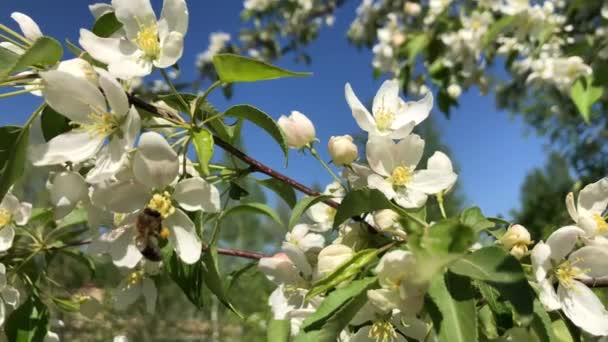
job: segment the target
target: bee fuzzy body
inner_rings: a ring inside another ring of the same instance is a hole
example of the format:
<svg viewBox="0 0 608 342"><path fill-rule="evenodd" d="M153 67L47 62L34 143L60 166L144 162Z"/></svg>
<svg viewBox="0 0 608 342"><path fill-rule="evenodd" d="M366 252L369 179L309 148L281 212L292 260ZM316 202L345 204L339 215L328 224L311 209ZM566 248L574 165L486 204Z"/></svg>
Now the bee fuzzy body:
<svg viewBox="0 0 608 342"><path fill-rule="evenodd" d="M158 211L148 208L144 208L137 218L136 225L138 235L136 241L137 246L139 250L146 259L157 262L162 260L162 257L158 241L162 227L162 216Z"/></svg>

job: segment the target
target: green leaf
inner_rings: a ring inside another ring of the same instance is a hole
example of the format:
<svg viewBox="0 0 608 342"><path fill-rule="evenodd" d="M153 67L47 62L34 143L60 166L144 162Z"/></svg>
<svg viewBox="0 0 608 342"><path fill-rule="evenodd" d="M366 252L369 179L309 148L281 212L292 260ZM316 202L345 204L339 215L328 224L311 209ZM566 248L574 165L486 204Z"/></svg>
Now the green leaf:
<svg viewBox="0 0 608 342"><path fill-rule="evenodd" d="M338 227L347 220L352 217L358 216L362 214L384 209L392 209L401 212L401 209L388 200L383 193L376 189L362 188L347 193L337 210L334 220L334 228Z"/></svg>
<svg viewBox="0 0 608 342"><path fill-rule="evenodd" d="M487 304L480 308L478 314L480 327L480 331L486 338L491 339L498 337L498 333L495 319L491 309Z"/></svg>
<svg viewBox="0 0 608 342"><path fill-rule="evenodd" d="M531 328L535 334L541 342L558 342L558 340L554 334L551 319L538 299L534 299L534 316L531 324Z"/></svg>
<svg viewBox="0 0 608 342"><path fill-rule="evenodd" d="M482 297L487 303L490 308L494 314L497 325L501 330L505 330L509 329L513 327L512 310L508 303L500 300L500 293L494 288L482 282L475 282L476 285Z"/></svg>
<svg viewBox="0 0 608 342"><path fill-rule="evenodd" d="M204 298L204 275L203 264L200 262L190 265L183 263L172 249L167 247L163 250L164 256L164 266L171 277L182 290L186 296L195 307L199 309L202 309L204 305L203 296Z"/></svg>
<svg viewBox="0 0 608 342"><path fill-rule="evenodd" d="M216 54L213 58L213 63L216 71L221 81L229 83L232 82L252 82L264 80L268 80L286 77L303 77L311 75L311 73L303 72L295 72L280 68L258 60L237 55L224 53L225 54Z"/></svg>
<svg viewBox="0 0 608 342"><path fill-rule="evenodd" d="M414 65L417 55L423 51L427 46L430 42L430 38L428 34L424 33L421 33L414 36L407 40L405 47L407 53L408 63L410 65Z"/></svg>
<svg viewBox="0 0 608 342"><path fill-rule="evenodd" d="M478 280L496 283L514 283L526 281L525 275L519 262L512 256L501 248L494 246L490 246L478 250L471 254L467 255L456 261L449 267L451 272Z"/></svg>
<svg viewBox="0 0 608 342"><path fill-rule="evenodd" d="M504 16L493 23L485 34L482 39L482 46L486 47L495 42L498 35L512 26L515 22L516 16Z"/></svg>
<svg viewBox="0 0 608 342"><path fill-rule="evenodd" d="M226 110L224 114L226 117L230 117L247 120L251 122L266 131L280 146L286 159L288 156L288 148L284 134L275 121L269 115L254 107L249 105L236 105Z"/></svg>
<svg viewBox="0 0 608 342"><path fill-rule="evenodd" d="M461 223L470 227L476 232L479 232L488 228L494 227L495 223L487 219L482 213L480 207L469 207L464 210L460 216L460 221Z"/></svg>
<svg viewBox="0 0 608 342"><path fill-rule="evenodd" d="M52 297L52 300L55 305L61 310L65 312L74 313L72 312L77 312L80 310L80 306L79 302L74 300L70 298L64 298Z"/></svg>
<svg viewBox="0 0 608 342"><path fill-rule="evenodd" d="M445 274L435 277L431 283L428 292L429 301L427 301L427 306L440 342L473 342L478 340L477 315L474 298L474 293L469 279L446 271Z"/></svg>
<svg viewBox="0 0 608 342"><path fill-rule="evenodd" d="M246 203L241 203L237 205L231 207L224 211L223 218L231 214L247 212L258 214L262 214L270 218L276 222L280 225L283 224L280 217L276 212L276 211L269 206L265 204L257 202L250 202Z"/></svg>
<svg viewBox="0 0 608 342"><path fill-rule="evenodd" d="M267 342L289 342L290 336L290 320L279 320L273 319L269 321L267 331Z"/></svg>
<svg viewBox="0 0 608 342"><path fill-rule="evenodd" d="M63 49L61 45L58 41L50 37L44 36L37 39L25 52L19 59L10 71L11 72L17 72L32 66L43 67L51 66L60 61L63 54Z"/></svg>
<svg viewBox="0 0 608 342"><path fill-rule="evenodd" d="M307 330L313 330L323 325L327 319L348 301L353 298L377 285L377 277L367 277L362 279L356 280L344 287L337 289L329 294L321 303L314 313L307 317L302 324L302 329Z"/></svg>
<svg viewBox="0 0 608 342"><path fill-rule="evenodd" d="M203 273L203 278L206 285L222 304L236 314L239 318L244 319L240 312L236 309L229 299L223 282L220 275L217 260L217 248L212 244L203 255L201 260L204 264Z"/></svg>
<svg viewBox="0 0 608 342"><path fill-rule="evenodd" d="M0 199L4 198L10 187L23 175L26 158L29 134L29 129L16 126L5 126L0 128Z"/></svg>
<svg viewBox="0 0 608 342"><path fill-rule="evenodd" d="M66 117L57 112L47 105L42 111L40 121L41 119L41 125L43 136L47 142L53 138L63 133L70 131L73 128L70 125L70 120Z"/></svg>
<svg viewBox="0 0 608 342"><path fill-rule="evenodd" d="M6 322L4 328L8 341L13 342L33 342L43 341L47 333L49 321L49 313L47 308L38 298L31 295L27 300L11 313Z"/></svg>
<svg viewBox="0 0 608 342"><path fill-rule="evenodd" d="M64 249L59 250L61 254L73 259L78 262L85 266L90 273L91 278L92 280L96 273L96 267L94 262L87 253L86 254L79 250Z"/></svg>
<svg viewBox="0 0 608 342"><path fill-rule="evenodd" d="M5 76L9 74L12 69L17 62L20 56L9 50L0 46L0 80L2 80Z"/></svg>
<svg viewBox="0 0 608 342"><path fill-rule="evenodd" d="M124 26L118 21L114 12L108 12L97 19L91 31L97 36L106 38L109 37Z"/></svg>
<svg viewBox="0 0 608 342"><path fill-rule="evenodd" d="M272 178L268 178L263 180L256 180L259 184L273 191L286 202L290 208L294 207L297 201L295 190L290 186L279 180Z"/></svg>
<svg viewBox="0 0 608 342"><path fill-rule="evenodd" d="M565 321L560 319L559 319L552 322L551 325L552 328L557 341L560 342L572 342L579 341L579 339L575 339L572 335Z"/></svg>
<svg viewBox="0 0 608 342"><path fill-rule="evenodd" d="M578 79L572 86L570 90L570 96L580 113L585 123L589 124L592 106L603 96L603 88L594 86L592 75L587 77Z"/></svg>
<svg viewBox="0 0 608 342"><path fill-rule="evenodd" d="M368 249L362 250L356 253L347 261L342 264L331 273L315 282L309 292L307 293L306 298L309 299L326 292L335 287L343 282L348 281L355 277L359 272L376 259L378 255L387 249L392 246L392 243L382 248L376 249Z"/></svg>
<svg viewBox="0 0 608 342"><path fill-rule="evenodd" d="M291 230L299 221L301 217L308 208L315 204L331 198L333 197L329 195L321 195L316 197L308 196L303 197L293 208L291 216L290 217L288 225L288 230Z"/></svg>
<svg viewBox="0 0 608 342"><path fill-rule="evenodd" d="M196 127L192 132L192 139L196 153L197 153L199 173L200 172L205 175L209 175L209 168L208 166L213 156L214 150L214 141L213 136L209 130L202 128Z"/></svg>

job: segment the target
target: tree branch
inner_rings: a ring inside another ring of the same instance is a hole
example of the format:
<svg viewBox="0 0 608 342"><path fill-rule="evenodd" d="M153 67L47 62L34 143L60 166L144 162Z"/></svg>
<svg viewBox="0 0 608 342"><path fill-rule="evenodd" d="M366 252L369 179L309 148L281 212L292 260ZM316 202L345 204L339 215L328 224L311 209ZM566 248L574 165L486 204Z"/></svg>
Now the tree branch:
<svg viewBox="0 0 608 342"><path fill-rule="evenodd" d="M608 287L608 277L601 277L601 278L578 280L589 287L594 288L599 288Z"/></svg>

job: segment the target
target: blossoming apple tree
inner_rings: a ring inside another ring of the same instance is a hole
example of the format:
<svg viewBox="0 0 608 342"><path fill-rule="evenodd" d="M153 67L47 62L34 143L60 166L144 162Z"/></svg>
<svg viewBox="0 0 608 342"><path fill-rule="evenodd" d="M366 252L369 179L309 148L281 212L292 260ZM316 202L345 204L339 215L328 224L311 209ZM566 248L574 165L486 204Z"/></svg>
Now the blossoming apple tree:
<svg viewBox="0 0 608 342"><path fill-rule="evenodd" d="M85 264L91 263L91 255L107 254L125 276L108 300L118 308L125 308L143 296L148 312L154 312L157 299L165 295L155 287L158 275L167 273L196 307L203 305L201 293L207 291L240 316L225 288L226 277L218 267L218 258L249 258L257 261L259 270L277 287L267 300L272 312L268 326L268 341L531 341L598 340L608 335L608 312L593 290L608 285L608 225L606 221L608 178L598 179L565 198L564 209L573 221L555 231L544 241L532 241L526 227L485 215L475 206L432 223L426 217L426 205L434 200L442 209L458 179L448 155L438 150L422 162L425 140L411 131L428 117L436 101L428 89L417 100L406 101L400 96L404 78L398 73L380 86L369 110L354 92L366 85L345 83L345 101L367 139L363 156L349 135L334 136L326 143L337 173L319 156L314 124L298 110L276 119L251 105L236 105L220 112L207 99L220 86L286 77L303 77L307 74L285 70L254 58L216 51L204 55L218 80L199 94L180 93L167 73L179 62L188 28L188 8L185 0L166 0L158 17L147 0L113 0L111 4L97 4L90 7L96 19L91 30L81 29L78 45L44 35L36 23L24 13L11 14L19 29L0 24L0 86L7 89L0 98L29 93L39 96L40 105L23 125L0 127L0 322L9 341L57 340L48 323L59 310L92 315L101 303L86 293L66 293L58 282L47 277L46 265L56 252L71 250ZM238 211L249 211L280 221L279 216L266 203L240 203L234 189L238 179L264 177L264 184L292 207L279 253L273 254L217 247L224 219ZM274 139L286 158L297 150L322 164L334 180L321 194L236 148L242 123L246 121L258 126ZM18 197L26 166L45 172L46 183L41 191L49 195L45 205L33 206ZM159 71L172 93L149 100L132 92L134 79ZM577 66L555 85L565 89L573 83L587 82L582 91L592 89L588 67L581 62L555 60L555 72ZM450 77L474 78L476 66L442 57L440 69L458 71ZM475 57L461 36L443 38L464 49L452 58ZM273 7L273 1L246 1L247 11L257 11L263 2ZM220 149L233 158L219 165L213 157ZM445 91L456 97L456 88L439 90L439 102L445 101ZM527 78L546 80L546 73L539 70ZM435 22L441 17L435 1L431 1ZM480 24L469 17L471 28L473 36ZM420 8L409 2L406 10L419 13ZM429 38L420 32L419 44Z"/></svg>

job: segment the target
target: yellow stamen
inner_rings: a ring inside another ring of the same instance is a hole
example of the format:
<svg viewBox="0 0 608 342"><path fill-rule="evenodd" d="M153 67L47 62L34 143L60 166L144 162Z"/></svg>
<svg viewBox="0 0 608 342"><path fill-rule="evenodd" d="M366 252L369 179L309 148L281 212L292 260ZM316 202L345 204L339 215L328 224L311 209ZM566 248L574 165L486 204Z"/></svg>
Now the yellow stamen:
<svg viewBox="0 0 608 342"><path fill-rule="evenodd" d="M596 213L594 213L593 216L594 221L596 222L597 230L598 234L601 234L608 233L608 224L600 214Z"/></svg>
<svg viewBox="0 0 608 342"><path fill-rule="evenodd" d="M120 125L119 119L115 115L100 108L95 108L91 107L92 111L86 116L90 119L90 123L72 122L70 124L78 129L89 133L91 137L98 136L107 137L116 131Z"/></svg>
<svg viewBox="0 0 608 342"><path fill-rule="evenodd" d="M411 181L412 177L412 172L409 167L403 166L397 166L393 171L391 175L390 180L394 186L404 186Z"/></svg>
<svg viewBox="0 0 608 342"><path fill-rule="evenodd" d="M375 115L376 125L379 131L384 131L388 130L391 126L395 118L395 114L389 111L387 111L383 109L381 109L379 113Z"/></svg>
<svg viewBox="0 0 608 342"><path fill-rule="evenodd" d="M159 234L161 238L166 239L169 237L170 233L169 229L167 227L163 227L161 230L160 234Z"/></svg>
<svg viewBox="0 0 608 342"><path fill-rule="evenodd" d="M562 286L568 289L572 288L574 279L579 276L588 272L590 270L583 270L577 267L573 267L577 263L583 261L582 257L577 259L573 261L567 260L560 264L555 271L555 275L559 281Z"/></svg>
<svg viewBox="0 0 608 342"><path fill-rule="evenodd" d="M149 26L145 26L141 25L137 34L135 41L139 48L144 52L144 56L148 59L153 60L157 59L160 54L160 44L158 36L158 32L156 24L153 24Z"/></svg>
<svg viewBox="0 0 608 342"><path fill-rule="evenodd" d="M129 274L127 282L128 282L128 286L132 286L135 285L140 282L143 278L143 271L136 271Z"/></svg>
<svg viewBox="0 0 608 342"><path fill-rule="evenodd" d="M392 342L398 336L392 324L389 321L383 320L381 321L375 321L372 326L369 332L368 337L373 338L377 342Z"/></svg>
<svg viewBox="0 0 608 342"><path fill-rule="evenodd" d="M160 213L163 219L165 219L173 214L175 211L173 204L172 206L171 195L166 191L161 194L154 194L152 198L148 204L148 208L152 209Z"/></svg>
<svg viewBox="0 0 608 342"><path fill-rule="evenodd" d="M0 209L0 229L1 229L8 225L12 220L12 215L8 210L4 209Z"/></svg>
<svg viewBox="0 0 608 342"><path fill-rule="evenodd" d="M113 216L113 223L115 227L117 227L121 226L122 223L125 218L126 218L127 214L123 213L114 213Z"/></svg>

